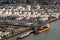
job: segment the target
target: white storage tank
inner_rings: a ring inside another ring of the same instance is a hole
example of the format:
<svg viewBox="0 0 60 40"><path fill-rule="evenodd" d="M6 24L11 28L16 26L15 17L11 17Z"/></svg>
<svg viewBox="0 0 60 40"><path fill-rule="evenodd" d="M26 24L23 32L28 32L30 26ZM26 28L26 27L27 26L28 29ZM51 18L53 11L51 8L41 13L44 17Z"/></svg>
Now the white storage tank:
<svg viewBox="0 0 60 40"><path fill-rule="evenodd" d="M40 9L40 5L35 6L38 8L36 9Z"/></svg>
<svg viewBox="0 0 60 40"><path fill-rule="evenodd" d="M26 5L26 10L31 10L31 5Z"/></svg>
<svg viewBox="0 0 60 40"><path fill-rule="evenodd" d="M41 16L40 20L44 21L48 20L49 15L41 15L40 18Z"/></svg>

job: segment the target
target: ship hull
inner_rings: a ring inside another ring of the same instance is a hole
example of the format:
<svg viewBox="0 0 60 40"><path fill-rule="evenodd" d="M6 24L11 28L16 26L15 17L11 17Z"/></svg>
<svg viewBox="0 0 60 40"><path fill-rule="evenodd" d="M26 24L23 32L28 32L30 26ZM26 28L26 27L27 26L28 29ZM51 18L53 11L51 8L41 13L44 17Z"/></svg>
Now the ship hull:
<svg viewBox="0 0 60 40"><path fill-rule="evenodd" d="M48 27L35 31L35 33L41 33L50 29L50 24Z"/></svg>

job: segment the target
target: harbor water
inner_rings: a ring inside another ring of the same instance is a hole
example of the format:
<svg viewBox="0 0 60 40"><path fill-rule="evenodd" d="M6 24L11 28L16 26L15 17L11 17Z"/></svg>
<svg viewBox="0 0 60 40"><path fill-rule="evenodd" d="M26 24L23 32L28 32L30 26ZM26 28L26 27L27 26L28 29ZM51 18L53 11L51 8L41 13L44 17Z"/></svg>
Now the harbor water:
<svg viewBox="0 0 60 40"><path fill-rule="evenodd" d="M60 20L57 20L57 21L50 23L51 27L52 28L48 31L43 32L39 34L38 34L34 35L36 34L31 34L31 35L26 37L20 40L60 40ZM16 40L17 37L19 37L19 35L8 39L9 40Z"/></svg>

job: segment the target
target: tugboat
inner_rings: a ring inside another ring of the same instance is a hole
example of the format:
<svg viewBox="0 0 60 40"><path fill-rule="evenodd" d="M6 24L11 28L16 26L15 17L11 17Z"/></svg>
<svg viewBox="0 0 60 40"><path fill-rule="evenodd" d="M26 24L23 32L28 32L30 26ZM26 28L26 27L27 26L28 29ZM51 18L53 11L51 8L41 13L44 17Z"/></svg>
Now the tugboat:
<svg viewBox="0 0 60 40"><path fill-rule="evenodd" d="M36 28L38 29L34 32L36 33L40 33L46 31L50 29L50 25L48 24L43 25L42 27Z"/></svg>

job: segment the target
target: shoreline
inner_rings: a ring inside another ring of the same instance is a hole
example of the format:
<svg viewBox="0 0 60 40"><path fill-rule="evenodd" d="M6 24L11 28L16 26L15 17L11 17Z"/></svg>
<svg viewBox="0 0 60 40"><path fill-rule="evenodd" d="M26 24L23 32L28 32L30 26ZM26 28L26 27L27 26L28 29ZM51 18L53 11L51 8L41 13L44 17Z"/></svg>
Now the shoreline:
<svg viewBox="0 0 60 40"><path fill-rule="evenodd" d="M24 31L13 34L12 35L5 38L0 39L2 40L8 39L15 36L16 36L25 32L31 30L31 28L25 30ZM60 20L60 17L59 19L49 20L46 21L46 23L50 23L54 22L58 20Z"/></svg>

